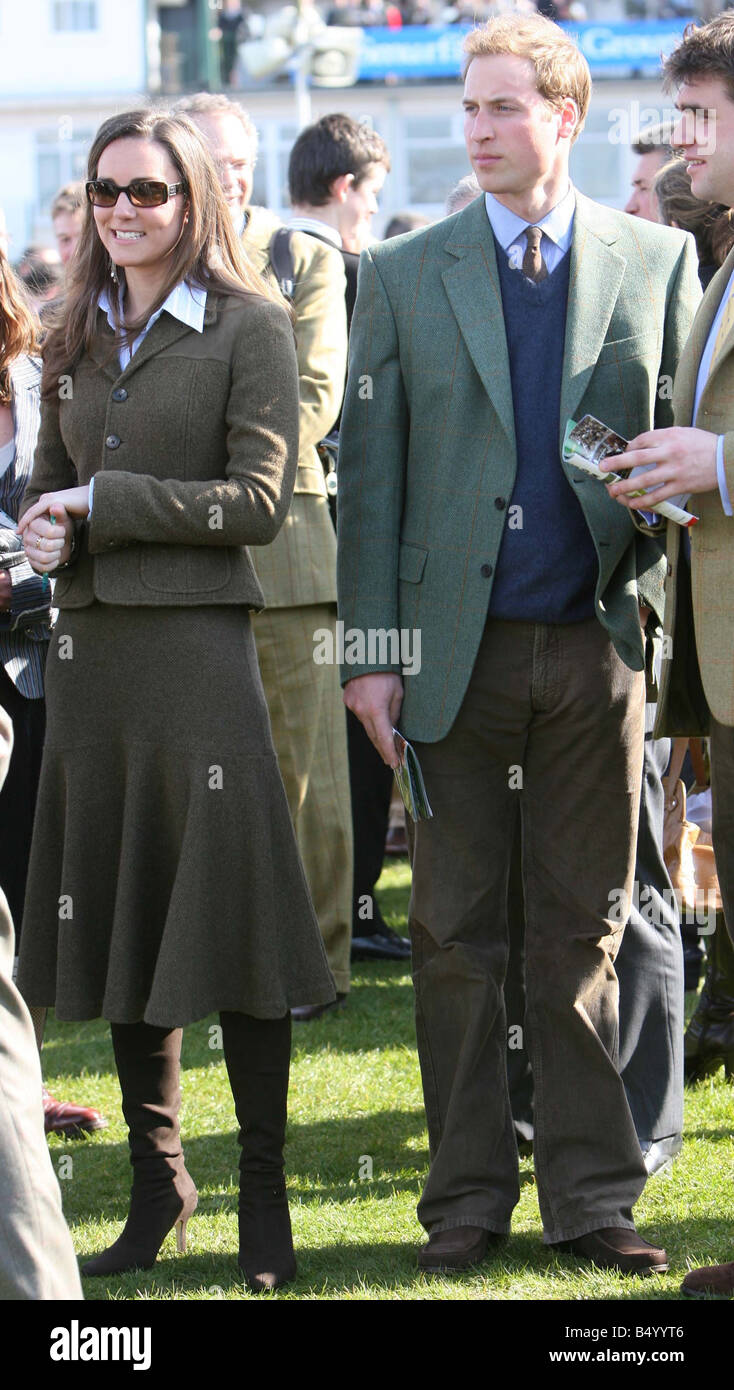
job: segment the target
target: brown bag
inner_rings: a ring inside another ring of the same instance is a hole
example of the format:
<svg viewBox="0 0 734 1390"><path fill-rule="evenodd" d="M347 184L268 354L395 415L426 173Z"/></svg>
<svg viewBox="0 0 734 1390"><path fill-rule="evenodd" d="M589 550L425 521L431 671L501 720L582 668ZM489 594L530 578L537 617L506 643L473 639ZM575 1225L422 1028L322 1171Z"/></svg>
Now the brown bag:
<svg viewBox="0 0 734 1390"><path fill-rule="evenodd" d="M663 834L663 855L681 911L695 913L702 908L713 907L715 911L721 910L721 898L711 838L686 818L686 790L680 775L689 740L682 738L673 740L673 748L668 774L662 779L665 799ZM695 750L694 768L697 778L701 778L700 742L692 740L700 745Z"/></svg>

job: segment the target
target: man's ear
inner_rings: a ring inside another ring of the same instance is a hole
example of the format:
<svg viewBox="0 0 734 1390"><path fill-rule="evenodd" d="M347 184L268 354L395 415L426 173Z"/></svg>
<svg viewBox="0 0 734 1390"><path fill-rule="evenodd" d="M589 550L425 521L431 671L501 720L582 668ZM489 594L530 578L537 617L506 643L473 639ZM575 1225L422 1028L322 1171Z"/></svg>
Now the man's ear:
<svg viewBox="0 0 734 1390"><path fill-rule="evenodd" d="M573 98L567 97L564 101L561 110L561 120L559 129L559 133L562 138L572 139L575 133L579 123L579 110L577 104Z"/></svg>
<svg viewBox="0 0 734 1390"><path fill-rule="evenodd" d="M350 189L354 183L354 176L351 172L338 177L332 181L329 190L332 200L340 203L344 203Z"/></svg>

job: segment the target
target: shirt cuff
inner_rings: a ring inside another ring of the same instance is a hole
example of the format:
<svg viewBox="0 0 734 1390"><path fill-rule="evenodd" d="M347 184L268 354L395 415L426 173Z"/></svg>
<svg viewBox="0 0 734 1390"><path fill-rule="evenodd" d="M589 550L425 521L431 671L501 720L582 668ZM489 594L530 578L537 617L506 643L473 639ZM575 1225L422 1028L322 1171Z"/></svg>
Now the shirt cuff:
<svg viewBox="0 0 734 1390"><path fill-rule="evenodd" d="M717 443L716 463L717 465L717 478L719 491L724 512L728 516L732 516L733 512L732 506L730 500L726 475L724 460L724 435L719 435Z"/></svg>
<svg viewBox="0 0 734 1390"><path fill-rule="evenodd" d="M91 520L93 505L94 483L95 480L93 475L89 483L89 508L87 516L87 520Z"/></svg>

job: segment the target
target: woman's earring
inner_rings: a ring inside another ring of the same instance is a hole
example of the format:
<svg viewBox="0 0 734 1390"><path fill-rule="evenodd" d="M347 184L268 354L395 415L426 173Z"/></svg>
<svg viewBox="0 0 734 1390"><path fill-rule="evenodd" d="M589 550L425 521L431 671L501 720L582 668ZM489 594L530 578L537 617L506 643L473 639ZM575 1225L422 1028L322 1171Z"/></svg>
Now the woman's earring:
<svg viewBox="0 0 734 1390"><path fill-rule="evenodd" d="M110 257L110 265L109 274L111 279L115 285L119 284L118 276L117 271L117 267Z"/></svg>

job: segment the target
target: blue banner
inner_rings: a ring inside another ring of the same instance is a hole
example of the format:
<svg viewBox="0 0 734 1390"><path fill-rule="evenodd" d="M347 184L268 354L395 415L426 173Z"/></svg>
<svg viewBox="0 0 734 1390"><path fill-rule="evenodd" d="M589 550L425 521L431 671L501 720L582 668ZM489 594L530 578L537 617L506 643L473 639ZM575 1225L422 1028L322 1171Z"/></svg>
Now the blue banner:
<svg viewBox="0 0 734 1390"><path fill-rule="evenodd" d="M417 79L458 77L461 69L463 39L474 26L463 25L409 26L399 30L378 27L365 29L360 61L359 81L383 81L390 78ZM682 19L611 23L561 24L577 41L591 68L592 76L622 76L636 74L654 77L659 71L661 55L667 55L678 41L688 20Z"/></svg>

